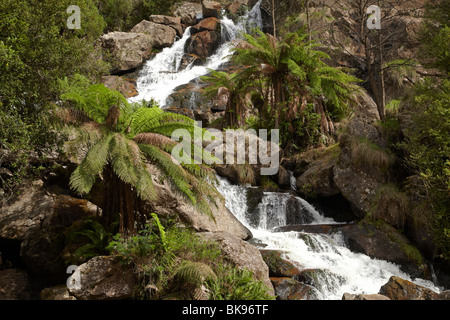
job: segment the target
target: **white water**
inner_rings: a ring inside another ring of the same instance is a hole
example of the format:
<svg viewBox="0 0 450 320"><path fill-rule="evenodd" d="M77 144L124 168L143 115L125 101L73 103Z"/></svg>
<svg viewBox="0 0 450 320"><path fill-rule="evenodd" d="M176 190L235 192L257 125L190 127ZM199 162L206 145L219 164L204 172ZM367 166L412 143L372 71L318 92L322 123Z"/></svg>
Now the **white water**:
<svg viewBox="0 0 450 320"><path fill-rule="evenodd" d="M137 87L138 95L129 99L132 103L143 100L149 101L153 99L162 107L166 106L169 95L173 93L176 88L208 73L210 69L216 70L224 63L230 59L231 50L235 41L242 33L247 32L253 27L262 27L262 22L260 8L261 0L247 14L240 18L237 24L225 16L221 20L221 38L223 43L212 56L208 57L203 66L194 66L192 63L184 69L180 70L181 63L184 53L184 48L191 35L190 27L186 29L181 39L177 40L170 48L166 48L159 53L152 59L146 62L137 79Z"/></svg>
<svg viewBox="0 0 450 320"><path fill-rule="evenodd" d="M252 227L246 217L247 207L246 188L230 184L225 178L218 177L217 189L226 198L226 205L235 216L252 232L254 237L267 245L266 249L274 249L284 251L285 257L303 269L320 269L326 271L320 274L320 281L314 284L318 298L322 300L341 300L343 293L368 294L378 293L381 286L387 283L390 277L394 275L431 289L436 292L442 291L430 281L419 279L412 280L409 275L401 271L397 265L386 261L371 258L363 254L351 252L345 245L343 237L339 232L330 236L319 234L311 234L295 232L272 232L271 228L284 225L286 216L284 196L277 193L266 192L259 207L260 221L258 227ZM308 214L314 218L312 224L334 223L333 219L327 218L322 215L303 199L297 198L303 204L308 204L303 208L308 208Z"/></svg>

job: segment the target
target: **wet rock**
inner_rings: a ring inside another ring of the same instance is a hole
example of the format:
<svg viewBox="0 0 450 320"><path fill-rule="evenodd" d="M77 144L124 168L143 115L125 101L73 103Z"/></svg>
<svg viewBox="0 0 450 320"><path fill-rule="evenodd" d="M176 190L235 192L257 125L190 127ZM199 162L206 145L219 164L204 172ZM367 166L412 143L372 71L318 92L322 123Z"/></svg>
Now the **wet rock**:
<svg viewBox="0 0 450 320"><path fill-rule="evenodd" d="M344 293L342 299L343 300L391 300L391 299L383 295L379 294L356 294Z"/></svg>
<svg viewBox="0 0 450 320"><path fill-rule="evenodd" d="M296 276L300 273L300 269L294 264L286 259L282 258L282 252L275 250L267 250L265 249L260 251L264 261L269 268L269 276L272 277L291 277L291 278Z"/></svg>
<svg viewBox="0 0 450 320"><path fill-rule="evenodd" d="M271 277L270 279L274 287L275 293L277 300L318 300L317 294L315 288L309 285L300 282L296 280L289 277Z"/></svg>
<svg viewBox="0 0 450 320"><path fill-rule="evenodd" d="M79 266L68 280L70 284L69 289L70 294L74 296L79 300L121 300L130 298L136 285L133 272L130 266L126 266L120 263L120 258L113 256L99 256L91 259L87 262Z"/></svg>
<svg viewBox="0 0 450 320"><path fill-rule="evenodd" d="M291 185L290 175L288 171L282 166L279 166L279 168L277 178L278 186L279 184L280 188L286 189L290 189Z"/></svg>
<svg viewBox="0 0 450 320"><path fill-rule="evenodd" d="M427 288L420 286L409 281L395 276L392 276L386 284L381 287L379 293L388 297L392 300L434 300L438 298L438 293L435 292Z"/></svg>
<svg viewBox="0 0 450 320"><path fill-rule="evenodd" d="M228 260L237 266L242 268L246 268L252 271L256 278L261 281L267 286L269 294L274 295L274 290L269 278L269 269L264 261L260 252L255 246L242 240L231 233L221 231L223 232L205 232L199 233L200 237L205 240L217 242Z"/></svg>
<svg viewBox="0 0 450 320"><path fill-rule="evenodd" d="M220 20L214 17L210 17L200 21L200 22L191 28L191 34L193 34L204 31L215 31L219 32L221 27L221 23Z"/></svg>
<svg viewBox="0 0 450 320"><path fill-rule="evenodd" d="M194 54L204 60L208 57L213 54L218 47L220 43L220 33L216 31L209 31L205 30L207 31L202 31L192 35L190 39L186 43L185 52L189 54Z"/></svg>

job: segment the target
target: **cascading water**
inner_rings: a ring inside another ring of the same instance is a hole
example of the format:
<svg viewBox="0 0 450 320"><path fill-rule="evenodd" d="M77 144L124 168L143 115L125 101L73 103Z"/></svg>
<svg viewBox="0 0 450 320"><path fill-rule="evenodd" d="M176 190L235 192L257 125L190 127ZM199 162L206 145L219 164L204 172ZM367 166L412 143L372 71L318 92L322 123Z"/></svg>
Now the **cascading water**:
<svg viewBox="0 0 450 320"><path fill-rule="evenodd" d="M302 269L312 269L319 270L315 275L315 280L312 284L315 289L315 296L321 300L340 300L344 293L360 294L365 293L370 294L378 292L381 286L388 282L389 278L394 275L431 289L436 292L441 292L432 282L420 279L413 280L396 265L386 261L371 258L366 255L352 252L346 246L342 234L336 233L330 235L295 232L271 232L272 228L284 225L286 221L286 202L289 195L271 192L265 192L258 208L259 219L260 223L256 226L250 221L247 213L248 209L247 187L233 185L224 178L218 177L217 189L224 197L228 208L253 234L254 238L267 245L266 249L272 249L284 252L284 257L297 265ZM325 224L336 223L333 219L324 217L307 202L299 197L295 197L300 203L311 220L311 224Z"/></svg>
<svg viewBox="0 0 450 320"><path fill-rule="evenodd" d="M184 69L180 69L184 52L185 45L191 35L191 27L186 29L181 39L175 42L170 48L166 48L159 53L152 59L146 62L137 79L137 87L138 95L129 99L132 102L144 100L150 101L152 99L159 103L161 107L166 106L167 100L170 94L178 87L208 73L210 69L214 70L218 69L221 65L229 60L233 43L242 33L247 32L252 28L262 28L262 22L260 8L261 0L246 14L239 18L237 24L225 16L220 20L221 24L221 34L222 44L212 56L208 57L203 66L194 66L193 62Z"/></svg>

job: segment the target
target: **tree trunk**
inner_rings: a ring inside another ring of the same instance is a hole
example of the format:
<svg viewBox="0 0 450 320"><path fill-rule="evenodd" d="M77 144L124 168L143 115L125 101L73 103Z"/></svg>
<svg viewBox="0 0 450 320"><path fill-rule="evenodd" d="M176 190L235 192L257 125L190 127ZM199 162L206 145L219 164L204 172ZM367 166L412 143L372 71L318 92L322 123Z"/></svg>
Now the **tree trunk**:
<svg viewBox="0 0 450 320"><path fill-rule="evenodd" d="M386 97L385 99L386 93L385 89L384 72L383 68L384 60L383 52L382 39L382 34L380 29L378 32L378 41L380 60L379 65L380 63L380 100L379 98L380 105L378 106L378 110L380 117L381 121L385 121L385 109Z"/></svg>
<svg viewBox="0 0 450 320"><path fill-rule="evenodd" d="M126 237L136 234L136 214L138 202L137 201L137 197L133 190L131 185L124 182L116 175L108 163L104 171L104 182L105 186L104 193L104 202L101 220L102 225L107 229L115 222L119 219L119 232L125 237Z"/></svg>
<svg viewBox="0 0 450 320"><path fill-rule="evenodd" d="M276 28L275 11L275 7L274 0L272 0L272 15L273 31L273 35L275 39L276 37Z"/></svg>

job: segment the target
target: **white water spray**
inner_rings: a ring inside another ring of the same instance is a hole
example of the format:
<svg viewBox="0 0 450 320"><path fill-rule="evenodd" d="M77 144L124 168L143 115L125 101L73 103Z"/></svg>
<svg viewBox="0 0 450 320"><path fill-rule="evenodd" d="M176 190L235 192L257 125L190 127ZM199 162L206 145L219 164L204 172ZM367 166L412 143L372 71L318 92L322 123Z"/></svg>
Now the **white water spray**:
<svg viewBox="0 0 450 320"><path fill-rule="evenodd" d="M342 234L336 233L330 235L295 232L272 232L271 229L284 224L286 215L285 206L287 196L279 193L265 192L259 207L260 222L257 227L252 227L247 218L247 200L245 187L233 185L223 178L218 176L217 190L225 197L228 209L252 232L254 237L267 245L266 249L283 250L285 258L291 261L302 269L315 269L320 271L314 284L317 297L322 300L341 300L344 293L361 294L370 294L377 293L382 285L388 282L389 278L394 275L426 287L436 292L441 290L430 281L419 279L413 280L396 265L387 261L371 258L366 255L350 251L346 246ZM335 223L333 219L324 217L307 202L303 199L296 197L307 211L308 215L313 218L312 224Z"/></svg>

